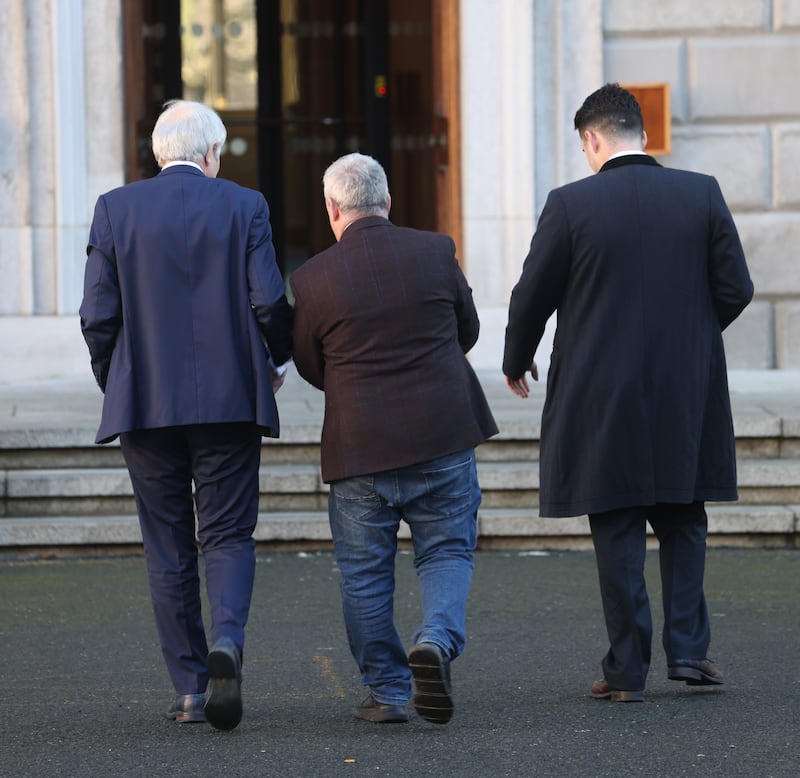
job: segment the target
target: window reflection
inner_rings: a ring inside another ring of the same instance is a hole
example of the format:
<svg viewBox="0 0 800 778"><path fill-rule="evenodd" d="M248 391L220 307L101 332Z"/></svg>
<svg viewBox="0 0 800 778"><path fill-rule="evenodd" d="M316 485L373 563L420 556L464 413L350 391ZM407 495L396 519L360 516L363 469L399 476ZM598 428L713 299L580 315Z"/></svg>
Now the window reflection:
<svg viewBox="0 0 800 778"><path fill-rule="evenodd" d="M258 149L256 124L258 86L256 9L254 0L181 0L181 70L184 98L204 103L218 111L228 130L227 142L223 151L220 175L252 188L258 188Z"/></svg>

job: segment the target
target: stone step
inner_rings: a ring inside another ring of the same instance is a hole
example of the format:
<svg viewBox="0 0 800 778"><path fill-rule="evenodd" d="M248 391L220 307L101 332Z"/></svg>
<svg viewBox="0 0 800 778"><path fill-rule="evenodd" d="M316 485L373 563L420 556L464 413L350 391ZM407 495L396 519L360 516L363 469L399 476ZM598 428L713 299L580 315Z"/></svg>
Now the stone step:
<svg viewBox="0 0 800 778"><path fill-rule="evenodd" d="M9 446L4 433L0 433L0 471L28 470L125 468L121 450L118 445L92 446L83 445L74 447L47 447L17 448ZM539 443L537 439L526 439L499 435L475 449L478 462L537 462L539 457ZM800 437L766 437L736 438L737 459L785 459L800 458ZM302 442L266 441L262 447L262 465L300 464L319 465L319 438L313 441Z"/></svg>
<svg viewBox="0 0 800 778"><path fill-rule="evenodd" d="M23 547L138 546L142 543L137 517L128 515L104 516L49 516L0 519L0 547L18 548ZM539 517L534 509L492 509L480 508L478 518L479 542L481 547L590 548L591 543L587 516L555 519ZM774 538L777 545L785 545L787 536L795 535L800 529L800 504L791 506L773 505L710 504L707 508L709 519L709 542L716 545L764 545ZM259 543L272 544L326 545L330 543L330 531L326 511L308 512L261 513L254 536ZM410 537L408 526L401 522L399 537L404 540Z"/></svg>
<svg viewBox="0 0 800 778"><path fill-rule="evenodd" d="M0 471L1 516L92 515L136 514L130 480L124 467L12 470ZM317 464L275 464L262 467L260 472L261 510L273 512L326 510L328 486L323 483ZM778 459L745 459L738 463L740 502L748 504L800 504L800 459ZM480 461L478 468L484 508L522 510L538 505L538 467L534 461Z"/></svg>

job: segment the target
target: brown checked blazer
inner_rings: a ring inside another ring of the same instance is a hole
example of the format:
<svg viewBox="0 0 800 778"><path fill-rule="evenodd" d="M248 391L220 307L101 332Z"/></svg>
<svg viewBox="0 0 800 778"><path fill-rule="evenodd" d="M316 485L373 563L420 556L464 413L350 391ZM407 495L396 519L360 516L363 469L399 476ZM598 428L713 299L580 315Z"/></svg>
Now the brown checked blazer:
<svg viewBox="0 0 800 778"><path fill-rule="evenodd" d="M295 300L294 357L299 374L325 392L325 416L322 435L322 475L325 482L408 466L476 446L498 431L480 384L465 355L478 339L479 323L471 292L456 260L453 240L445 235L397 227L381 216L369 216L351 223L338 243L310 259L293 274L290 281Z"/></svg>

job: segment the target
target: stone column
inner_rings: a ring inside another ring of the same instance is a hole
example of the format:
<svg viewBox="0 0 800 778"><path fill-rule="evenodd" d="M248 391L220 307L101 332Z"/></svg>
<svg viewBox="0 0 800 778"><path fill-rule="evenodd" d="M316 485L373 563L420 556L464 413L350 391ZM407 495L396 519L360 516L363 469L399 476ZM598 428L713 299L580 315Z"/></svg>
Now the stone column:
<svg viewBox="0 0 800 778"><path fill-rule="evenodd" d="M32 263L31 201L30 180L31 150L30 146L32 86L29 77L29 44L26 3L3 3L0 7L0 72L4 73L0 81L0 104L4 105L0 119L0 181L0 278L4 279L0 287L0 315L31 314L34 308L34 291Z"/></svg>
<svg viewBox="0 0 800 778"><path fill-rule="evenodd" d="M484 0L472 0L461 4L461 48L464 257L481 319L481 336L470 357L475 367L500 370L508 303L512 289L519 276L541 208L549 189L589 174L571 120L584 97L602 84L602 5L600 0L542 0L495 3ZM549 360L553 328L551 324L537 353L537 362L546 370Z"/></svg>
<svg viewBox="0 0 800 778"><path fill-rule="evenodd" d="M86 72L84 60L84 4L67 0L54 0L53 10L54 94L54 122L55 128L56 239L58 263L58 314L75 314L80 301L87 231L86 201L87 151L85 80L98 74ZM91 43L100 45L113 36L107 35Z"/></svg>

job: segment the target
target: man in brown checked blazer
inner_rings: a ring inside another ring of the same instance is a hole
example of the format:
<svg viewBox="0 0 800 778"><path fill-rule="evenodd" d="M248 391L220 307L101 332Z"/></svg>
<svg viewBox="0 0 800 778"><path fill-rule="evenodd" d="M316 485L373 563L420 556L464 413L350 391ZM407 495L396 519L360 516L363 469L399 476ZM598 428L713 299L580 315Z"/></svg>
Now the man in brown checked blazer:
<svg viewBox="0 0 800 778"><path fill-rule="evenodd" d="M478 339L479 323L471 292L455 258L455 245L449 236L394 226L388 219L390 199L385 172L376 159L352 153L331 164L323 178L325 203L336 244L307 261L290 279L296 302L294 359L300 375L326 393L321 455L322 477L330 484L329 516L337 561L342 574L341 591L349 645L370 693L355 711L356 717L376 723L407 722L406 704L412 693L415 710L428 721L446 724L453 712L448 664L464 650L466 602L472 576L477 511L481 497L476 472L474 447L498 432L482 390L465 354ZM393 621L394 565L400 519L411 526L415 565L421 586L422 622L412 637L414 645L407 657Z"/></svg>

